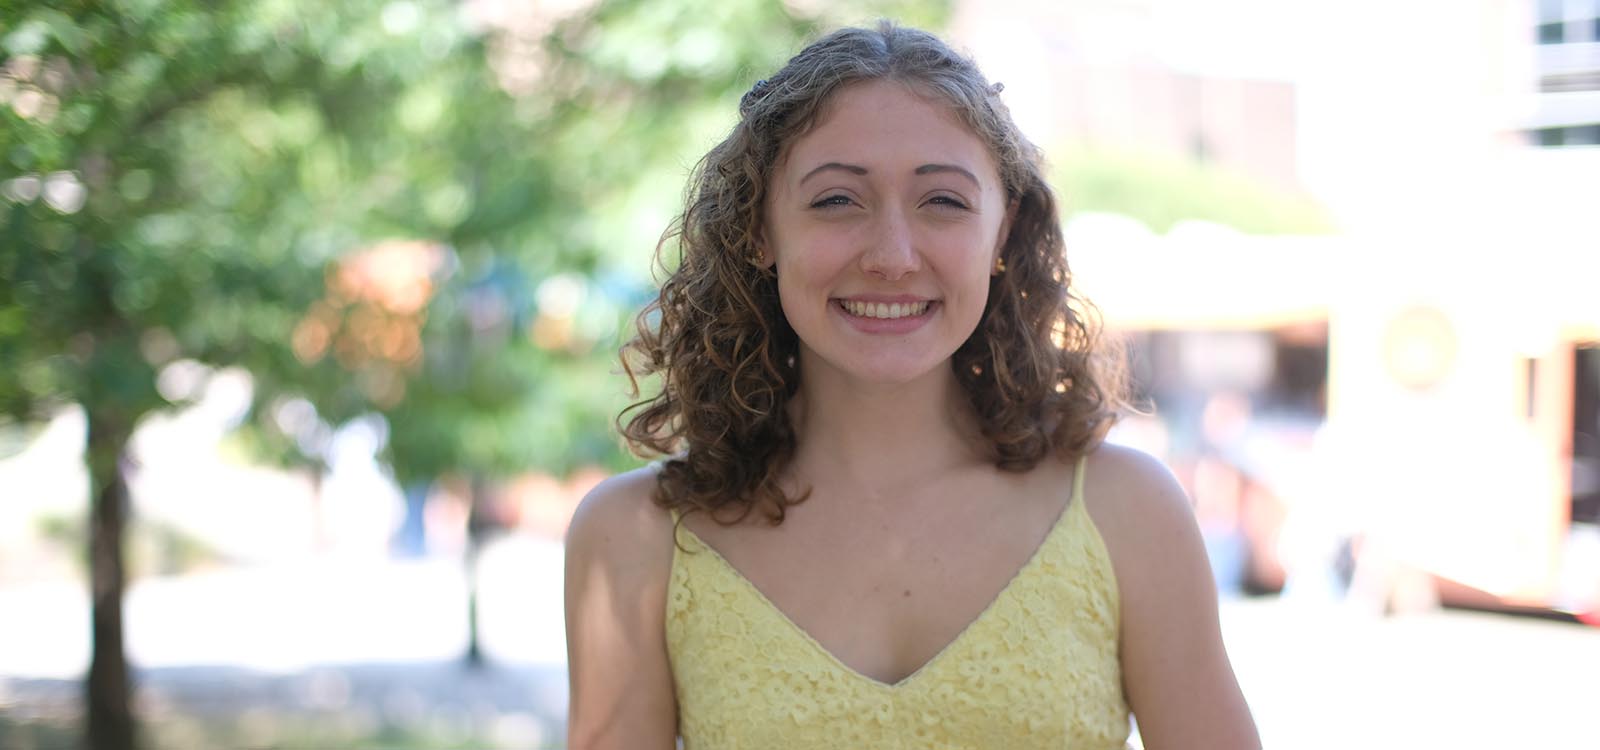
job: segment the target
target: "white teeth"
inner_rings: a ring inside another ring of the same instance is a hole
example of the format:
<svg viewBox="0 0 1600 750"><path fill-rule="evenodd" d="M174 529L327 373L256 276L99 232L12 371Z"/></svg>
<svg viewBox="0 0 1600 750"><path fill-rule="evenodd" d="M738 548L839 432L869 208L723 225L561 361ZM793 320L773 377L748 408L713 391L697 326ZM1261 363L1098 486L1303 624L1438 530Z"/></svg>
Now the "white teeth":
<svg viewBox="0 0 1600 750"><path fill-rule="evenodd" d="M919 315L926 311L929 302L903 303L873 303L850 300L843 300L842 304L851 314L857 316L884 319L892 319Z"/></svg>

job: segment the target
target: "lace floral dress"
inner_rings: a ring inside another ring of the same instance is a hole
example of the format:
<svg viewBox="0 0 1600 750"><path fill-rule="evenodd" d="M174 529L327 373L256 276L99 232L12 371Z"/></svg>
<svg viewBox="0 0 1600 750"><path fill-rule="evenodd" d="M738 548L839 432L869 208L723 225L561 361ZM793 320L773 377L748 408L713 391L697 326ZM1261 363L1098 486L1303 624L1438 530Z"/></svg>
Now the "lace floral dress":
<svg viewBox="0 0 1600 750"><path fill-rule="evenodd" d="M970 748L1109 750L1123 747L1130 732L1118 661L1118 599L1112 569L1104 545L1082 503L1084 463L1080 461L1071 500L1036 552L997 597L960 635L919 670L897 683L888 685L848 668L791 621L713 549L681 525L668 592L666 634L679 708L679 728L685 750L766 750L773 748Z"/></svg>

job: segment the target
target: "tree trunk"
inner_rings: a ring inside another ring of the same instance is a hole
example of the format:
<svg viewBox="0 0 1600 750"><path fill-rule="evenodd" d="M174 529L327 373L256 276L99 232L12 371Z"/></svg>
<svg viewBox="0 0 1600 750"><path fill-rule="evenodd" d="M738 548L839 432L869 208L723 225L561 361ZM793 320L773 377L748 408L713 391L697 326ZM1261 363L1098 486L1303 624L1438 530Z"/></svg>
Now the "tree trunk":
<svg viewBox="0 0 1600 750"><path fill-rule="evenodd" d="M128 493L120 462L131 433L131 427L115 417L89 413L87 454L91 481L91 497L89 545L91 587L92 655L86 687L86 740L90 750L135 750L135 725L130 703L131 683L124 647L122 606L125 581L123 539L129 505Z"/></svg>
<svg viewBox="0 0 1600 750"><path fill-rule="evenodd" d="M488 506L489 499L486 479L475 474L471 480L465 556L465 568L467 591L468 644L464 662L470 667L475 668L483 666L485 661L479 639L478 566L481 550L492 524Z"/></svg>

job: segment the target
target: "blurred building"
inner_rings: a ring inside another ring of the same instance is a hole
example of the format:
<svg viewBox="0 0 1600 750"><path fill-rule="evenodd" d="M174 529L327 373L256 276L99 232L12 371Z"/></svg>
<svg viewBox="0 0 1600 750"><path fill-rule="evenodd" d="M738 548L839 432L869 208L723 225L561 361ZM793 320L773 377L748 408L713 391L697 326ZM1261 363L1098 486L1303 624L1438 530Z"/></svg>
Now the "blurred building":
<svg viewBox="0 0 1600 750"><path fill-rule="evenodd" d="M1281 188L1296 188L1296 93L1291 70L1274 51L1287 41L1271 34L1249 34L1249 27L1223 21L1249 3L1188 3L1159 0L1004 0L958 3L951 33L974 53L990 77L1006 86L1006 99L1021 127L1046 149L1068 145L1108 150L1149 152L1223 166ZM1285 14L1258 2L1254 22L1286 20Z"/></svg>
<svg viewBox="0 0 1600 750"><path fill-rule="evenodd" d="M1536 8L1537 42L1535 61L1538 83L1535 109L1527 124L1534 143L1540 147L1600 146L1600 3L1595 0L1538 0Z"/></svg>
<svg viewBox="0 0 1600 750"><path fill-rule="evenodd" d="M1331 567L1333 559L1359 546L1380 589L1419 574L1448 598L1593 611L1600 598L1600 293L1600 234L1593 231L1600 195L1600 2L1585 0L1284 1L1014 0L959 4L953 33L1005 87L1008 102L1029 136L1042 144L1087 143L1207 161L1284 189L1308 191L1333 216L1339 231L1324 237L1252 237L1217 225L1184 222L1162 235L1120 216L1078 216L1068 227L1069 256L1082 287L1134 344L1136 375L1161 417L1159 446L1195 495L1204 526L1210 513L1251 537L1247 576L1272 589L1290 583L1299 562Z"/></svg>

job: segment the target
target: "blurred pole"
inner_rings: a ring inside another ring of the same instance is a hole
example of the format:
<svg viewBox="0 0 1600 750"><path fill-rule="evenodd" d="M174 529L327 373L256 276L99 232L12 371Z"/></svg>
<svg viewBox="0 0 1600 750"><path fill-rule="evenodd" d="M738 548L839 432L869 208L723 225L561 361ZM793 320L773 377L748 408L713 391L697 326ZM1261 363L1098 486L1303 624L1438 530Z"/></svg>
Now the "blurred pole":
<svg viewBox="0 0 1600 750"><path fill-rule="evenodd" d="M132 433L131 425L113 415L91 412L88 416L87 454L93 490L91 509L89 543L91 586L92 654L86 686L87 746L92 750L133 750L137 747L129 698L131 688L123 638L123 599L125 576L123 541L128 505L128 491L120 463L123 449Z"/></svg>
<svg viewBox="0 0 1600 750"><path fill-rule="evenodd" d="M328 528L327 511L323 490L328 468L326 459L318 458L309 469L310 498L312 509L312 542L314 554L321 556L331 549L331 536Z"/></svg>

